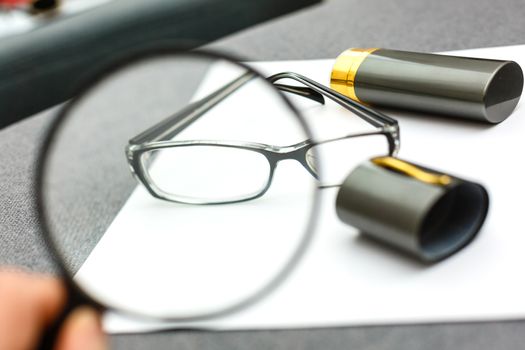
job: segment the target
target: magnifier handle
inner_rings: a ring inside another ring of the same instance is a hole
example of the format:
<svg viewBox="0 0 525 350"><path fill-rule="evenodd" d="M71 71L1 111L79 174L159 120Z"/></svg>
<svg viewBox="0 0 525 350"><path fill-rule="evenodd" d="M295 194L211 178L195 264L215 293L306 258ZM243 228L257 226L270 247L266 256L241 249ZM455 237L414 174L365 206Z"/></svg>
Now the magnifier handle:
<svg viewBox="0 0 525 350"><path fill-rule="evenodd" d="M68 288L67 299L66 303L64 307L60 313L51 325L45 330L39 343L38 350L53 350L58 337L60 331L67 318L72 312L72 311L78 307L87 305L95 308L100 310L101 308L91 302L80 293L75 291L74 288Z"/></svg>

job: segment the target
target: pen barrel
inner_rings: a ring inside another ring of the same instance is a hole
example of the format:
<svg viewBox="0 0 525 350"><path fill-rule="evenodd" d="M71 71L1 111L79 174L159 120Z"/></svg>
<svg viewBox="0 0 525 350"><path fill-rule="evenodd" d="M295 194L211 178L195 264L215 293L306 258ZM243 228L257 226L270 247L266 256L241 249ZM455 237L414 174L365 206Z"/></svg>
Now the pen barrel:
<svg viewBox="0 0 525 350"><path fill-rule="evenodd" d="M491 123L498 123L506 119L516 107L523 89L523 74L519 65L515 62L402 51L378 48L380 49L349 49L342 53L337 59L331 74L331 87L341 93L351 98L368 104L451 116Z"/></svg>

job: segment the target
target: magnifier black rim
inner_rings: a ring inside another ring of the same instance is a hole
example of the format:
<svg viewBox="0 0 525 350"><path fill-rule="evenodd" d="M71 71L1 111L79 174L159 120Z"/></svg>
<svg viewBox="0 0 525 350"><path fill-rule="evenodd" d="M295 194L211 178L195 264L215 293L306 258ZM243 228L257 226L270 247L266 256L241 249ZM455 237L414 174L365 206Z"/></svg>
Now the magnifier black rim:
<svg viewBox="0 0 525 350"><path fill-rule="evenodd" d="M67 118L70 112L85 95L91 91L109 75L133 64L152 58L157 58L173 56L193 56L228 61L234 63L261 78L281 97L285 105L293 112L309 139L313 139L313 135L303 116L284 94L277 89L258 72L232 55L221 52L200 49L189 51L175 44L168 44L164 43L160 46L148 45L143 49L135 49L132 54L115 61L101 69L79 89L73 94L74 98L70 100L62 107L46 132L44 140L38 154L34 184L36 188L37 217L39 221L40 233L48 249L58 266L61 277L65 279L66 285L71 293L77 298L101 310L112 310L125 315L158 321L173 322L191 322L214 319L242 310L256 303L277 288L290 274L298 264L309 246L314 235L319 211L321 194L319 189L314 190L314 198L307 228L301 241L285 266L267 283L258 291L230 305L205 313L181 317L159 317L149 315L133 310L107 305L84 292L80 286L74 282L73 275L66 267L62 256L53 241L49 222L46 217L44 200L43 185L46 161L55 136L59 131L63 121Z"/></svg>

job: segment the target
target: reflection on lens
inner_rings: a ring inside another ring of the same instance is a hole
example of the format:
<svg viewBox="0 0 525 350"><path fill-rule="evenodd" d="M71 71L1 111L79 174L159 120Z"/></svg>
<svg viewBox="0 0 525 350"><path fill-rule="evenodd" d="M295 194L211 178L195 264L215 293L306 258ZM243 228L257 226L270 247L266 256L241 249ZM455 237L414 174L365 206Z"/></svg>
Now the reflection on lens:
<svg viewBox="0 0 525 350"><path fill-rule="evenodd" d="M155 187L169 198L175 201L197 203L217 203L241 200L256 196L264 191L269 180L270 174L270 165L265 156L260 153L238 147L232 147L217 145L183 145L176 147L168 147L145 153L141 157L150 159L142 162L147 175Z"/></svg>
<svg viewBox="0 0 525 350"><path fill-rule="evenodd" d="M263 78L234 62L197 53L152 56L137 60L111 72L79 96L63 111L57 128L52 133L43 168L42 204L51 242L58 252L65 268L84 291L99 302L118 309L143 315L177 320L201 318L219 314L250 303L276 286L299 258L309 240L316 194L316 178L296 159L285 159L287 150L311 138L301 119L277 90Z"/></svg>

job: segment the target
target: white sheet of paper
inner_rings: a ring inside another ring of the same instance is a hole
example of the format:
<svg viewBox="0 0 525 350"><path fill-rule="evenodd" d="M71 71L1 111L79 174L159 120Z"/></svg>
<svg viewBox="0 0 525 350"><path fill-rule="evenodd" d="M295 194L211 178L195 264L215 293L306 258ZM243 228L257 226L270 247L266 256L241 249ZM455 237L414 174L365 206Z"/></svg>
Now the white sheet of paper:
<svg viewBox="0 0 525 350"><path fill-rule="evenodd" d="M522 102L511 117L499 125L491 126L432 116L395 114L401 125L401 158L480 182L487 186L491 196L489 216L479 236L466 248L443 262L430 266L424 266L408 257L360 239L356 230L339 222L334 209L335 189L325 190L317 233L308 253L289 279L275 291L256 304L236 314L204 322L197 322L183 326L221 330L313 327L512 319L525 317L525 281L523 277L525 234L522 216L525 193L522 153L525 148L525 110ZM322 60L252 63L255 67L265 74L287 71L298 72L327 85L333 60ZM105 329L111 333L136 332L175 327L179 325L136 321L116 314L109 314L105 319ZM525 68L525 45L453 52L458 55L515 60ZM103 251L115 253L122 242L118 239L128 230L125 220L120 220L120 226L113 225L94 251L100 251L100 245L114 245ZM90 255L78 273L85 282L97 273L95 257ZM117 217L133 215L134 204L131 198Z"/></svg>

